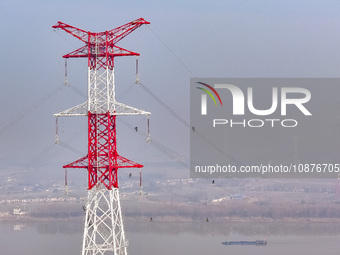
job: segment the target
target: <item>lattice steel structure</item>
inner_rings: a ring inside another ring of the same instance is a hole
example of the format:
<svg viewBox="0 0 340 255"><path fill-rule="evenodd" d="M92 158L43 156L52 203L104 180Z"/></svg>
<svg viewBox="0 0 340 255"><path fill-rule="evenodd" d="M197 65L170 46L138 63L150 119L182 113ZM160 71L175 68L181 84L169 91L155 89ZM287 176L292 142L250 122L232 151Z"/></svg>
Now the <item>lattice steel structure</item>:
<svg viewBox="0 0 340 255"><path fill-rule="evenodd" d="M114 58L120 56L138 56L139 54L117 46L116 43L141 26L150 23L141 18L109 31L94 33L77 28L61 22L56 23L52 28L61 29L84 42L86 45L62 57L67 58L88 58L88 101L64 111L55 114L56 117L71 116L88 116L88 155L63 167L66 168L82 168L87 169L88 177L88 199L85 209L85 220L82 250L82 255L107 254L121 255L127 253L127 242L125 238L118 187L118 168L139 168L143 166L121 156L117 153L116 132L116 116L123 115L150 115L150 113L121 103L116 101L115 94L114 63Z"/></svg>

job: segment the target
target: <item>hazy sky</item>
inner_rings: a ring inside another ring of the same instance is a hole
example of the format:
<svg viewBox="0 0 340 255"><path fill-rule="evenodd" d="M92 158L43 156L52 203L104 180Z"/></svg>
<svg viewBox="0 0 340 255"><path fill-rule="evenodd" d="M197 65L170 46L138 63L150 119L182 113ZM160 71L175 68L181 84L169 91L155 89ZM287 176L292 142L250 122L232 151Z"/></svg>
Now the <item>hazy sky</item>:
<svg viewBox="0 0 340 255"><path fill-rule="evenodd" d="M68 79L72 88L63 87L64 77L64 61L61 56L83 46L79 41L62 31L55 33L51 27L59 21L90 31L106 31L141 17L151 22L150 29L146 26L140 28L119 42L118 46L141 53L139 60L140 80L176 112L189 122L189 77L339 77L340 63L340 2L327 0L297 0L201 1L82 1L2 0L0 11L1 54L0 75L0 127L8 123L14 124L9 128L0 130L0 177L26 170L21 175L23 179L33 176L62 181L63 177L62 165L82 157L77 152L54 144L55 122L53 114L85 101L74 89L87 93L87 60L71 59L68 63ZM151 136L162 144L187 158L189 154L189 129L170 114L138 86L134 85L118 100L133 106L152 112L151 123ZM189 176L189 171L146 143L142 137L119 123L118 151L121 155L146 166L143 172L167 176ZM59 120L60 140L86 155L86 118ZM135 57L118 58L115 63L118 95L135 82ZM144 117L128 118L129 123L144 132L146 128ZM52 96L47 96L60 86L60 90Z"/></svg>

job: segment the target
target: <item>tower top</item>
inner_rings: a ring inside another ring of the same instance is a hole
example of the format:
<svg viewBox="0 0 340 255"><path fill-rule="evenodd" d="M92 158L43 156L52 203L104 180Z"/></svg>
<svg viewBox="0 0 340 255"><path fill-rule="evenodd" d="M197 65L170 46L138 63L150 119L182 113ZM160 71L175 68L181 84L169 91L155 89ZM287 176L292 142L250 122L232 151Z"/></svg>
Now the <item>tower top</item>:
<svg viewBox="0 0 340 255"><path fill-rule="evenodd" d="M59 21L56 25L52 26L55 29L61 29L85 43L85 45L74 51L63 56L65 58L88 58L88 101L61 112L55 114L56 117L71 116L86 116L89 112L94 113L105 113L109 112L114 115L150 115L150 113L124 104L116 101L115 94L114 67L114 57L121 56L138 56L138 53L124 49L115 45L117 43L136 29L145 24L151 24L142 18L140 18L106 32L92 32L83 30Z"/></svg>
<svg viewBox="0 0 340 255"><path fill-rule="evenodd" d="M120 47L116 46L116 42L117 43L128 35L136 29L145 24L151 24L142 18L140 18L133 21L108 31L102 32L92 32L83 30L59 21L56 25L52 26L55 29L61 29L75 37L86 44L84 46L74 51L63 56L65 58L81 58L85 57L89 58L89 65L90 68L113 67L113 58L119 56L129 56L134 55L138 57L139 53L133 52ZM100 62L97 66L96 63L90 60L94 58L104 58L108 61ZM109 61L111 59L112 57L112 61Z"/></svg>

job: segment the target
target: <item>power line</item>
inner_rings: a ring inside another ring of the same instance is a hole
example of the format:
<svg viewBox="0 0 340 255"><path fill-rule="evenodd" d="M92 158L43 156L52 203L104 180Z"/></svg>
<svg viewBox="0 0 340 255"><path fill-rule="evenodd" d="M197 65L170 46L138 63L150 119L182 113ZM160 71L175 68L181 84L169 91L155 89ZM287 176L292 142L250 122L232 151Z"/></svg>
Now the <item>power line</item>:
<svg viewBox="0 0 340 255"><path fill-rule="evenodd" d="M164 145L158 141L152 138L149 140L149 144L151 145L164 154L170 158L176 161L177 163L186 168L190 166L189 165L188 162L186 162L184 157L175 151L168 147ZM120 119L116 119L125 126L132 130L136 130L134 129L136 128L129 123L121 118ZM139 131L135 131L142 136L146 137L148 135L147 134L138 130Z"/></svg>
<svg viewBox="0 0 340 255"><path fill-rule="evenodd" d="M52 97L64 87L62 86L58 86L52 90L47 94L31 105L27 107L13 118L6 123L1 126L0 127L0 134L4 133L6 131L34 110L40 106Z"/></svg>
<svg viewBox="0 0 340 255"><path fill-rule="evenodd" d="M190 128L190 132L194 132L194 134L198 136L202 139L213 148L215 149L223 155L237 164L240 165L240 162L239 162L220 148L215 144L213 143L203 135L196 129L193 131L191 130L190 125L186 120L177 113L168 105L161 99L148 87L143 83L139 81L138 83L141 87L142 88L165 109L175 118L185 125L188 128ZM169 155L167 149L164 149L163 151L170 156L174 159L178 159L177 157L173 158L171 154ZM159 147L159 150L163 150L162 149L162 147ZM153 144L157 147L159 145L155 144Z"/></svg>
<svg viewBox="0 0 340 255"><path fill-rule="evenodd" d="M186 127L190 127L190 124L182 117L177 113L168 105L162 100L149 88L143 83L139 81L138 83L141 87L142 88L153 98L165 109L174 117L184 124Z"/></svg>
<svg viewBox="0 0 340 255"><path fill-rule="evenodd" d="M169 46L152 30L148 24L147 26L150 30L156 37L168 50L179 62L190 74L191 72L191 75L195 75L194 74L182 60L175 54L173 50L171 50Z"/></svg>

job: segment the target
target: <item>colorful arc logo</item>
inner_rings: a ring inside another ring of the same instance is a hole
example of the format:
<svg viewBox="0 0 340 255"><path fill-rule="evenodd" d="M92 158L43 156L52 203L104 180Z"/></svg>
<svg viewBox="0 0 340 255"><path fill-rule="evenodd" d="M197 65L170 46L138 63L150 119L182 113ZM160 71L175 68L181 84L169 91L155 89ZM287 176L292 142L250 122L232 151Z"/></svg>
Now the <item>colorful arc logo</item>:
<svg viewBox="0 0 340 255"><path fill-rule="evenodd" d="M213 94L208 90L204 88L199 87L195 87L197 88L201 90L202 90L207 93L207 94L202 94L201 97L201 114L203 115L207 115L207 95L208 94L212 99L214 102L216 106L217 104L217 103ZM197 83L207 87L209 89L216 95L222 107L222 102L220 97L216 90L211 86L205 83L201 82L197 82Z"/></svg>
<svg viewBox="0 0 340 255"><path fill-rule="evenodd" d="M198 83L205 86L211 90L217 97L218 98L221 105L222 107L222 102L220 97L216 90L211 86L205 83L201 82L196 82ZM213 100L215 104L216 106L217 104L215 98L212 93L208 90L200 87L197 87L197 88L202 90L208 94Z"/></svg>

